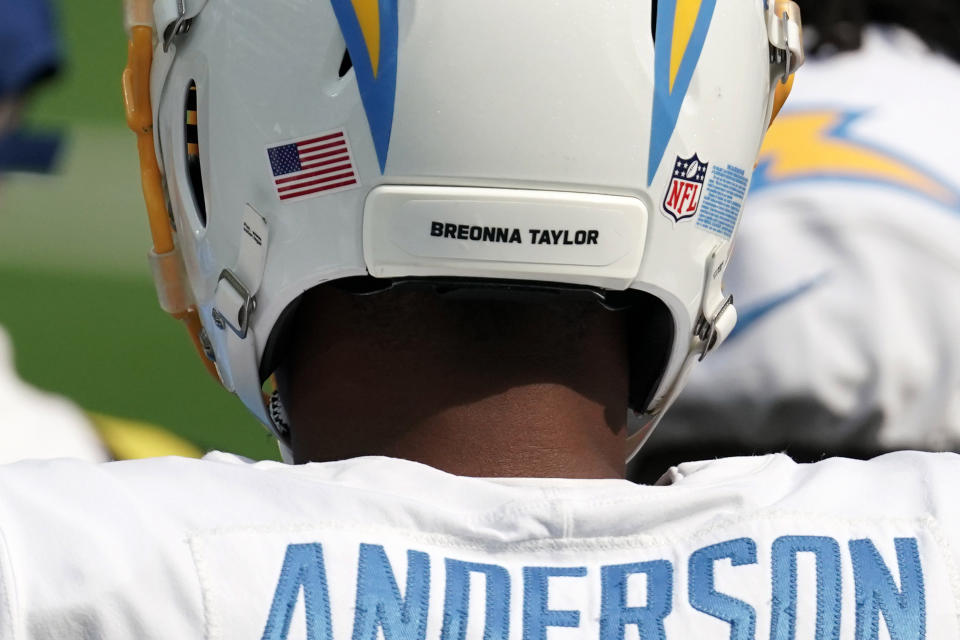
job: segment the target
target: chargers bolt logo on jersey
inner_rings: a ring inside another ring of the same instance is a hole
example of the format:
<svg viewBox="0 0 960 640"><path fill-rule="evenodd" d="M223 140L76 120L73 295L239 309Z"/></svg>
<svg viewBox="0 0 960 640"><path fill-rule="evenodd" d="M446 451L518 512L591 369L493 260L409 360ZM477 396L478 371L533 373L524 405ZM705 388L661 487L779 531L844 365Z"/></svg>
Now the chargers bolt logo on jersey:
<svg viewBox="0 0 960 640"><path fill-rule="evenodd" d="M868 113L837 108L820 108L811 110L799 110L781 114L766 136L752 184L753 191L788 182L824 180L856 182L896 189L921 196L953 210L960 210L960 191L948 181L892 149L885 148L876 141L857 133L856 123Z"/></svg>
<svg viewBox="0 0 960 640"><path fill-rule="evenodd" d="M695 153L691 158L676 158L673 174L663 201L663 210L677 221L693 217L698 211L707 170L709 164L702 162Z"/></svg>

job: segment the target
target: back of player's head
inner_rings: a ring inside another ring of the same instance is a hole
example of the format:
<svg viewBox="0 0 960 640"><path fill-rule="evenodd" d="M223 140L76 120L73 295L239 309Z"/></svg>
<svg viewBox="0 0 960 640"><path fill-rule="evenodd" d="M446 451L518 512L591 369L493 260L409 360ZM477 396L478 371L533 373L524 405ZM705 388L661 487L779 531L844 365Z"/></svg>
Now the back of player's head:
<svg viewBox="0 0 960 640"><path fill-rule="evenodd" d="M803 3L804 22L811 36L811 51L817 52L845 51L859 49L864 28L870 24L900 26L913 32L934 49L960 61L960 3L953 0L814 0Z"/></svg>
<svg viewBox="0 0 960 640"><path fill-rule="evenodd" d="M411 285L481 295L505 290L589 298L645 318L661 314L667 327L630 341L633 359L656 363L631 380L630 405L654 421L675 397L691 364L720 343L736 319L720 285L756 156L774 109L775 92L803 59L798 12L792 2L677 0L558 4L550 0L467 2L460 0L331 0L277 4L251 0L155 0L130 0L131 61L124 78L129 120L138 134L155 245L154 264L163 306L186 321L215 375L283 440L287 436L276 401L265 407L260 386L279 360L286 328L304 291L328 283L363 294Z"/></svg>

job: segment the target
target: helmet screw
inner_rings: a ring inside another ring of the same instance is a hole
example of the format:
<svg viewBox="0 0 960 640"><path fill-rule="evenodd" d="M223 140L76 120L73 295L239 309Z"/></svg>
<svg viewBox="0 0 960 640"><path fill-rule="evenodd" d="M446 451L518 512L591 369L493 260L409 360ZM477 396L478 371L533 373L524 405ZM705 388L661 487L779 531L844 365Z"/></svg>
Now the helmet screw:
<svg viewBox="0 0 960 640"><path fill-rule="evenodd" d="M201 329L199 333L199 338L204 354L210 361L215 362L216 360L214 349L207 333L205 329Z"/></svg>

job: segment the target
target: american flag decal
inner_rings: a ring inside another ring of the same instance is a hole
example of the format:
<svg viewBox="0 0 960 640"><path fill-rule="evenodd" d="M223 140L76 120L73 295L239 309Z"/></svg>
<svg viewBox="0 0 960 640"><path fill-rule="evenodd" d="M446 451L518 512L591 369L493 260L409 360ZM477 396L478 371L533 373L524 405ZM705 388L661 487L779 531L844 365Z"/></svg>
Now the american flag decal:
<svg viewBox="0 0 960 640"><path fill-rule="evenodd" d="M317 196L357 187L359 181L346 136L341 129L326 133L274 146L268 146L267 152L276 190L279 198L284 201Z"/></svg>

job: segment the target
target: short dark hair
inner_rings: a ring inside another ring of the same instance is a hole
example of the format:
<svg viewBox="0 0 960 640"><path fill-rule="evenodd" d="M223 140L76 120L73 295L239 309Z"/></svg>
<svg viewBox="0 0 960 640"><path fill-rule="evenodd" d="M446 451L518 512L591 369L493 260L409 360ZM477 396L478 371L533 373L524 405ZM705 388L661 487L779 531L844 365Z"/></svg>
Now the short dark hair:
<svg viewBox="0 0 960 640"><path fill-rule="evenodd" d="M804 23L815 35L811 48L812 53L834 50L843 51L854 50L860 47L864 27L869 24L897 25L912 31L936 51L946 54L955 60L960 61L960 3L956 0L799 0Z"/></svg>

